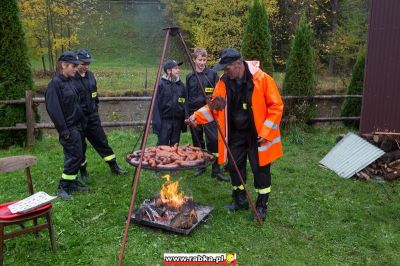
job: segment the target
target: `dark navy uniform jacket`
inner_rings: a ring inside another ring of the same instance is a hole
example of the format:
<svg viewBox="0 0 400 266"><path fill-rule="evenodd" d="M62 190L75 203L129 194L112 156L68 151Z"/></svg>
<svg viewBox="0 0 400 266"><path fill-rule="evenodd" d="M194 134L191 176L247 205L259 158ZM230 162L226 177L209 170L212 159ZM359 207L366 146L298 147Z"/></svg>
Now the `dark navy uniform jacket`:
<svg viewBox="0 0 400 266"><path fill-rule="evenodd" d="M153 113L153 129L155 134L159 134L158 133L160 129L162 120L176 120L184 122L185 117L186 103L186 90L184 84L179 80L174 82L169 80L163 76L160 80L159 84L157 97Z"/></svg>
<svg viewBox="0 0 400 266"><path fill-rule="evenodd" d="M60 135L62 136L70 133L69 129L75 128L81 130L81 123L84 118L82 110L79 104L79 98L77 89L75 83L72 78L68 78L62 75L57 73L48 85L48 86L45 92L45 103L47 111L57 130Z"/></svg>
<svg viewBox="0 0 400 266"><path fill-rule="evenodd" d="M188 98L187 107L188 105L189 114L191 114L202 107L206 104L206 100L201 90L201 87L198 82L195 74L192 72L186 76L186 86ZM206 67L202 72L198 73L199 78L202 84L204 90L207 96L211 96L214 88L219 79L217 72L214 71Z"/></svg>
<svg viewBox="0 0 400 266"><path fill-rule="evenodd" d="M78 86L78 91L80 99L80 103L83 111L86 115L91 114L98 111L98 106L99 101L97 93L97 83L93 73L88 69L84 77L83 77L77 72L74 78L73 78L76 83L77 88Z"/></svg>

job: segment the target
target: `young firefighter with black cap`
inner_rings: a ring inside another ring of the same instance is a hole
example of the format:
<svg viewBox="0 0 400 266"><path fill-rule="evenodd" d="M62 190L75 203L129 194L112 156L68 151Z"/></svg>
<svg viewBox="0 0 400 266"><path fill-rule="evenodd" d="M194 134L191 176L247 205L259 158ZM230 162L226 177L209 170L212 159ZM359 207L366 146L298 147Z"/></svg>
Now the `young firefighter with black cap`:
<svg viewBox="0 0 400 266"><path fill-rule="evenodd" d="M74 78L75 81L79 90L80 100L80 104L87 121L86 127L84 131L84 135L92 145L97 152L108 164L112 173L114 174L121 175L127 174L127 172L119 167L116 160L116 157L112 149L109 145L106 135L101 125L100 117L98 111L98 105L99 101L97 93L97 83L93 74L89 69L90 63L96 61L91 56L91 54L87 51L82 49L76 52L79 59L83 63L78 66L78 70ZM83 139L83 155L84 159L80 169L81 177L86 182L89 176L86 169L87 163L85 155L87 146L85 139Z"/></svg>
<svg viewBox="0 0 400 266"><path fill-rule="evenodd" d="M277 87L273 79L259 68L259 61L244 61L237 49L227 48L221 52L219 63L213 69L217 71L224 69L224 74L217 84L212 96L213 100L220 97L226 101L226 107L219 110L211 110L207 104L195 112L186 122L193 125L209 123L213 121L212 111L225 137L227 137L227 143L243 179L246 183L246 166L248 157L254 177L254 185L258 194L256 205L256 209L261 219L265 220L267 213L269 194L271 190L271 184L270 163L274 161L283 155L279 126L283 111L283 103ZM225 207L231 210L248 209L248 203L243 186L232 162L228 160L228 166L231 178L233 203ZM220 164L224 163L227 157L227 152L222 140L222 136L218 135L219 140L218 147L219 155L218 159Z"/></svg>
<svg viewBox="0 0 400 266"><path fill-rule="evenodd" d="M77 175L81 164L83 160L82 145L82 132L84 121L84 115L79 104L79 100L78 91L72 78L77 71L77 67L80 62L76 53L71 51L65 51L59 58L57 64L57 72L49 84L45 92L45 103L47 111L59 134L59 143L63 146L64 158L64 168L61 179L59 182L57 193L63 200L72 200L71 191L88 192L88 187L78 182Z"/></svg>
<svg viewBox="0 0 400 266"><path fill-rule="evenodd" d="M158 137L157 145L173 145L180 142L181 131L185 131L186 125L184 124L186 103L186 90L184 85L179 78L179 74L180 70L179 67L182 63L178 63L174 60L165 60L163 67L165 73L159 81L158 91L153 113L153 131Z"/></svg>
<svg viewBox="0 0 400 266"><path fill-rule="evenodd" d="M192 58L195 64L196 71L201 83L201 87L194 72L189 73L186 77L187 99L188 99L187 104L190 115L207 103L205 96L211 97L215 86L219 79L217 72L208 68L206 64L208 56L207 51L203 48L195 48ZM194 146L203 148L204 150L207 145L207 150L217 155L218 149L217 127L215 121L214 121L207 124L199 126L195 128L191 128L192 141ZM229 179L222 174L217 159L212 165L211 177L216 178L221 181L229 181ZM195 176L199 176L205 171L204 167L196 169ZM205 135L205 143L203 135ZM204 89L204 93L201 90Z"/></svg>

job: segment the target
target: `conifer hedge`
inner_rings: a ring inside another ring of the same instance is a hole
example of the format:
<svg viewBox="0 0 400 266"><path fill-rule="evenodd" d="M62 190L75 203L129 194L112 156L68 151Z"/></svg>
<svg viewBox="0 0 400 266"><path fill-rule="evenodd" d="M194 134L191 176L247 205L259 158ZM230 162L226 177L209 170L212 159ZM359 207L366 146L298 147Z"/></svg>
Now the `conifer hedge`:
<svg viewBox="0 0 400 266"><path fill-rule="evenodd" d="M365 48L363 48L359 51L355 65L353 66L351 80L349 85L347 89L347 95L362 95L363 91L364 72L365 66ZM346 117L360 116L361 110L362 100L359 98L351 98L345 100L342 105L341 116ZM359 121L343 121L346 126L354 127L359 128Z"/></svg>
<svg viewBox="0 0 400 266"><path fill-rule="evenodd" d="M292 42L291 50L287 62L285 78L283 84L283 94L286 95L307 96L311 96L315 95L315 74L311 43L312 39L312 31L306 20L306 15L305 17L304 12L296 29L294 38ZM294 117L296 122L297 121L303 122L314 116L315 110L315 106L312 101L299 100L295 101L288 101L285 105L285 117L293 119Z"/></svg>
<svg viewBox="0 0 400 266"><path fill-rule="evenodd" d="M0 0L0 46L0 99L18 99L23 98L27 89L32 90L34 86L32 78L32 74L27 53L27 48L19 16L19 10L17 0ZM25 105L0 105L0 127L15 126L16 123L25 123ZM24 143L26 138L26 131L22 130L20 131L0 131L0 147L7 147L16 144L20 145Z"/></svg>
<svg viewBox="0 0 400 266"><path fill-rule="evenodd" d="M249 11L248 19L242 41L242 45L241 50L244 58L248 60L259 60L262 69L270 75L272 76L274 69L273 65L271 33L270 32L268 20L268 15L266 10L264 6L258 0L254 0L253 4Z"/></svg>

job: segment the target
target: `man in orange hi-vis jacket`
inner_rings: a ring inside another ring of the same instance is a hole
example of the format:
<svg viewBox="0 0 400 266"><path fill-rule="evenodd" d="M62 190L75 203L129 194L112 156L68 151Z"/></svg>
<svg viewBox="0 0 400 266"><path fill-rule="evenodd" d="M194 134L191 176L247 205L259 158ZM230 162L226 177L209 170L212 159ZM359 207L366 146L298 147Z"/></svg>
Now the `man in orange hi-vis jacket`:
<svg viewBox="0 0 400 266"><path fill-rule="evenodd" d="M246 181L246 166L248 157L254 177L255 188L258 193L256 204L256 209L260 217L265 220L267 214L268 200L271 187L270 163L274 161L283 155L279 126L284 106L278 89L273 79L259 68L259 61L244 61L241 55L236 49L226 48L221 52L219 62L213 69L217 71L224 69L224 74L216 85L211 99L224 99L225 107L212 109L211 105L204 105L185 121L194 126L213 121L212 111L224 135L218 134L218 164L224 164L227 159L227 151L222 139L224 137L227 142L245 183ZM232 162L228 159L228 167L233 188L232 196L233 200L232 204L225 207L233 212L240 209L248 209L249 205L243 186Z"/></svg>

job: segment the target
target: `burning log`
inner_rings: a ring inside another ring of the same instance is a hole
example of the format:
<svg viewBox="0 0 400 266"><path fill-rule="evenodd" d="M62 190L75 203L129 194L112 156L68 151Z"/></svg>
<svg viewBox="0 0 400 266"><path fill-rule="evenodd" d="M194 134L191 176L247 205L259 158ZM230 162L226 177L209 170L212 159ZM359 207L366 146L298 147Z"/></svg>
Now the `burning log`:
<svg viewBox="0 0 400 266"><path fill-rule="evenodd" d="M193 200L190 197L185 203L183 206L182 211L177 214L171 221L170 225L175 228L181 228L186 229L191 228L194 224L198 222L197 212L196 211Z"/></svg>
<svg viewBox="0 0 400 266"><path fill-rule="evenodd" d="M196 207L196 205L191 197L186 197L183 192L179 192L179 181L171 181L169 174L162 177L168 180L163 184L159 195L158 195L152 199L147 199L143 202L135 213L135 218L139 221L147 221L160 224L168 225L174 228L188 229L198 222L198 217Z"/></svg>

